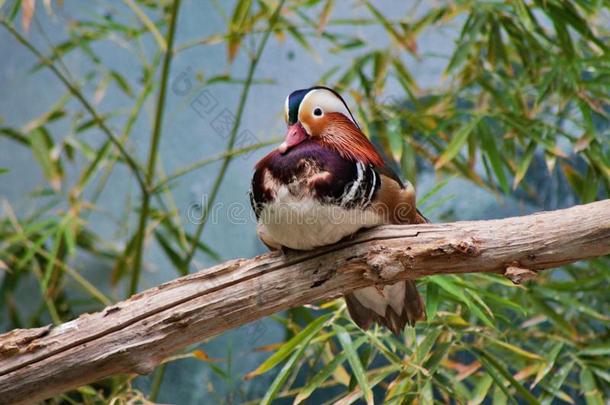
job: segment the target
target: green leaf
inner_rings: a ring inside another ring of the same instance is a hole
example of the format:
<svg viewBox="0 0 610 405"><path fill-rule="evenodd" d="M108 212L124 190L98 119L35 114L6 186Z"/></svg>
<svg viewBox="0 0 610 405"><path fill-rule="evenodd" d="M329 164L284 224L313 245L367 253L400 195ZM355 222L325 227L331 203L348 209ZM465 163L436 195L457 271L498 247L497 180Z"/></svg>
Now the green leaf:
<svg viewBox="0 0 610 405"><path fill-rule="evenodd" d="M89 385L85 385L87 386L82 386L78 388L77 389L78 392L84 395L96 397L98 395L98 391Z"/></svg>
<svg viewBox="0 0 610 405"><path fill-rule="evenodd" d="M399 365L388 365L390 366L383 367L376 370L374 375L372 371L370 374L374 376L372 376L370 382L370 387L372 388L376 386L386 379L391 374L401 369ZM339 400L334 402L335 404L344 405L352 404L361 397L363 396L362 389L358 386L344 396Z"/></svg>
<svg viewBox="0 0 610 405"><path fill-rule="evenodd" d="M418 90L417 83L410 72L399 57L395 57L392 61L396 75L402 86L405 91L407 91L412 99L417 98L411 93Z"/></svg>
<svg viewBox="0 0 610 405"><path fill-rule="evenodd" d="M577 331L574 326L567 321L563 316L559 314L544 300L540 298L535 294L530 294L528 298L538 309L541 312L569 336L577 336Z"/></svg>
<svg viewBox="0 0 610 405"><path fill-rule="evenodd" d="M587 405L604 405L604 401L601 393L596 384L594 375L592 373L588 368L582 368L582 369L579 375L579 378L581 386L581 391L584 395L587 403Z"/></svg>
<svg viewBox="0 0 610 405"><path fill-rule="evenodd" d="M40 127L33 130L29 135L29 140L32 150L32 152L40 165L44 176L49 182L53 189L57 191L60 189L63 176L63 169L61 163L53 153L54 145L53 141L47 130L43 127Z"/></svg>
<svg viewBox="0 0 610 405"><path fill-rule="evenodd" d="M291 354L297 346L304 342L308 342L317 335L320 330L325 326L327 321L331 318L332 314L326 314L319 317L284 344L271 356L266 360L255 370L245 375L245 379L250 379L266 372L273 368Z"/></svg>
<svg viewBox="0 0 610 405"><path fill-rule="evenodd" d="M541 356L537 354L527 351L510 343L504 342L495 338L490 335L484 334L480 335L485 338L497 346L501 347L527 359L539 361L544 361L545 359Z"/></svg>
<svg viewBox="0 0 610 405"><path fill-rule="evenodd" d="M0 127L0 135L3 135L15 141L24 145L29 146L30 142L27 136L20 132L12 128L4 127Z"/></svg>
<svg viewBox="0 0 610 405"><path fill-rule="evenodd" d="M543 393L541 397L541 404L548 405L552 403L554 397L559 396L561 387L574 365L575 361L576 360L572 359L553 374L553 375L547 386L548 392Z"/></svg>
<svg viewBox="0 0 610 405"><path fill-rule="evenodd" d="M302 356L307 346L308 341L304 341L299 345L297 350L293 353L277 375L267 390L260 404L267 405L271 403L292 372L295 372L296 363Z"/></svg>
<svg viewBox="0 0 610 405"><path fill-rule="evenodd" d="M423 367L427 370L429 374L433 375L436 371L436 370L448 353L450 348L452 347L452 342L450 341L448 342L440 343L435 346L434 349L428 359L423 363Z"/></svg>
<svg viewBox="0 0 610 405"><path fill-rule="evenodd" d="M492 399L492 405L503 405L507 404L508 400L508 398L511 396L506 394L505 388L501 385L496 384L493 392Z"/></svg>
<svg viewBox="0 0 610 405"><path fill-rule="evenodd" d="M538 144L535 140L532 140L527 147L521 159L522 159L517 169L513 182L513 189L516 189L521 181L524 177L530 165L535 152L536 148Z"/></svg>
<svg viewBox="0 0 610 405"><path fill-rule="evenodd" d="M329 19L330 15L331 12L334 6L334 0L327 0L318 18L317 32L321 34L324 30Z"/></svg>
<svg viewBox="0 0 610 405"><path fill-rule="evenodd" d="M183 260L181 256L171 245L170 241L159 231L155 230L154 234L159 244L164 252L168 258L172 263L176 269L181 269L183 266Z"/></svg>
<svg viewBox="0 0 610 405"><path fill-rule="evenodd" d="M425 336L422 340L418 345L415 354L415 361L418 365L422 365L424 361L428 356L432 348L442 332L442 328L438 328L427 332Z"/></svg>
<svg viewBox="0 0 610 405"><path fill-rule="evenodd" d="M62 227L63 235L63 240L66 242L67 252L69 256L74 256L76 252L76 238L74 230L77 225L75 221L73 221L73 217L68 216L65 222Z"/></svg>
<svg viewBox="0 0 610 405"><path fill-rule="evenodd" d="M474 117L459 129L457 133L453 136L450 142L447 146L445 150L435 163L435 169L439 169L454 158L460 151L480 121L480 117Z"/></svg>
<svg viewBox="0 0 610 405"><path fill-rule="evenodd" d="M474 388L473 387L472 395L468 403L472 405L477 405L482 403L485 399L491 387L493 382L493 378L489 375L484 374L477 382Z"/></svg>
<svg viewBox="0 0 610 405"><path fill-rule="evenodd" d="M510 191L510 186L505 173L502 159L493 136L486 122L482 121L478 128L481 140L481 145L489 161L503 192L508 195Z"/></svg>
<svg viewBox="0 0 610 405"><path fill-rule="evenodd" d="M381 24L388 33L391 38L392 38L407 51L412 51L412 49L408 46L408 42L404 36L396 30L390 21L377 9L368 1L365 2L366 6L375 17Z"/></svg>
<svg viewBox="0 0 610 405"><path fill-rule="evenodd" d="M534 381L530 387L532 390L553 368L556 360L564 345L564 342L560 341L555 344L551 349L545 359L546 363L545 367L540 369L536 376Z"/></svg>
<svg viewBox="0 0 610 405"><path fill-rule="evenodd" d="M298 28L293 25L287 24L286 30L292 37L300 45L306 50L313 55L317 55L315 49L310 45L305 36L300 32Z"/></svg>
<svg viewBox="0 0 610 405"><path fill-rule="evenodd" d="M127 80L121 75L117 72L111 69L110 74L110 75L114 80L120 89L127 95L131 97L133 96L133 92Z"/></svg>
<svg viewBox="0 0 610 405"><path fill-rule="evenodd" d="M373 404L373 394L363 367L358 356L354 345L348 332L341 326L336 324L332 326L336 333L337 338L346 353L349 364L356 379L364 395L364 398L367 404Z"/></svg>
<svg viewBox="0 0 610 405"><path fill-rule="evenodd" d="M432 384L430 380L426 380L426 382L421 387L419 391L418 399L419 403L424 404L432 404L434 403L434 399L432 387Z"/></svg>
<svg viewBox="0 0 610 405"><path fill-rule="evenodd" d="M228 39L227 44L227 49L229 62L233 61L241 45L241 41L243 36L244 25L249 14L252 3L252 0L238 0L234 8L231 21L229 27Z"/></svg>
<svg viewBox="0 0 610 405"><path fill-rule="evenodd" d="M440 181L435 183L434 187L423 195L418 201L418 206L422 206L426 204L427 201L435 195L448 184L449 181L453 179L453 177L447 177Z"/></svg>
<svg viewBox="0 0 610 405"><path fill-rule="evenodd" d="M455 283L452 276L430 276L428 280L439 285L442 289L466 305L471 312L488 326L494 329L496 328L494 323L485 312L480 309L478 305L474 302L464 293L464 289Z"/></svg>
<svg viewBox="0 0 610 405"><path fill-rule="evenodd" d="M522 386L502 364L496 358L486 351L480 348L472 348L479 359L485 366L488 370L492 368L499 373L502 377L508 381L511 386L515 389L524 400L530 404L539 404L539 402L526 388Z"/></svg>
<svg viewBox="0 0 610 405"><path fill-rule="evenodd" d="M14 267L18 269L23 268L30 262L35 255L42 247L47 240L52 234L56 232L56 228L52 227L44 232L35 239L33 243L27 243L27 250L21 256L17 262Z"/></svg>
<svg viewBox="0 0 610 405"><path fill-rule="evenodd" d="M426 289L426 314L429 321L434 319L438 308L439 302L439 286L434 283L428 283Z"/></svg>
<svg viewBox="0 0 610 405"><path fill-rule="evenodd" d="M610 356L610 343L601 343L597 344L591 345L579 351L578 354L580 356Z"/></svg>
<svg viewBox="0 0 610 405"><path fill-rule="evenodd" d="M337 355L313 377L309 381L306 386L301 389L295 398L294 403L297 404L302 402L306 399L310 397L313 392L317 389L331 376L338 366L342 364L347 359L347 351L345 349ZM356 340L353 345L354 350L357 350L362 344L366 342L367 338L368 337L364 336Z"/></svg>
<svg viewBox="0 0 610 405"><path fill-rule="evenodd" d="M46 264L41 285L42 291L46 292L50 282L57 268L56 260L60 260L58 257L60 250L62 238L62 230L60 225L57 229L52 241L52 248Z"/></svg>

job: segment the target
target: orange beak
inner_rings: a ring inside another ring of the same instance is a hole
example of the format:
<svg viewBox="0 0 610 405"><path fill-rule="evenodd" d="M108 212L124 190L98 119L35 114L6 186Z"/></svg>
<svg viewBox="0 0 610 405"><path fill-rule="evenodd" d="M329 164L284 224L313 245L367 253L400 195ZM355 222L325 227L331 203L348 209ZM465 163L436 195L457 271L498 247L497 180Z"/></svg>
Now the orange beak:
<svg viewBox="0 0 610 405"><path fill-rule="evenodd" d="M307 133L299 121L294 124L289 126L284 142L277 148L281 154L285 154L289 149L297 145L307 139L308 137Z"/></svg>

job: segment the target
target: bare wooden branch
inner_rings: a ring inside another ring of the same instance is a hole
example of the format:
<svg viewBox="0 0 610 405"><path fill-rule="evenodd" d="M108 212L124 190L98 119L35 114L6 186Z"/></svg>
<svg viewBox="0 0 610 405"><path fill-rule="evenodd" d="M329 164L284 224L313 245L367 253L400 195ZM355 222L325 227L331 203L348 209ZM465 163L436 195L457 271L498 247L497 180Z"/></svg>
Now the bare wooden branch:
<svg viewBox="0 0 610 405"><path fill-rule="evenodd" d="M481 272L504 274L519 281L537 271L592 257L610 254L610 199L568 209L498 220L403 226L386 226L360 233L351 240L311 252L271 253L248 259L232 260L145 291L95 314L86 314L73 321L54 327L12 331L0 336L0 403L31 403L117 373L150 373L155 366L178 349L246 323L288 308L335 297L368 285L437 274Z"/></svg>

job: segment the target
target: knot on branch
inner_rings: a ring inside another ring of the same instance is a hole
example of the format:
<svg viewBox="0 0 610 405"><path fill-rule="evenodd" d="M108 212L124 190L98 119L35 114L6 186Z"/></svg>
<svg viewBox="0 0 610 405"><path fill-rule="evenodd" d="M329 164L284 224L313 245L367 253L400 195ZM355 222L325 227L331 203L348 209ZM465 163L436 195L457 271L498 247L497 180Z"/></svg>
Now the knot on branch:
<svg viewBox="0 0 610 405"><path fill-rule="evenodd" d="M475 257L481 254L477 241L471 236L466 236L463 238L458 240L450 241L448 243L438 246L432 254L433 256L444 255L448 255L457 253L465 255L471 257Z"/></svg>
<svg viewBox="0 0 610 405"><path fill-rule="evenodd" d="M518 267L517 263L507 267L504 272L503 275L511 281L516 285L518 285L525 281L535 278L538 274L537 272L529 269Z"/></svg>
<svg viewBox="0 0 610 405"><path fill-rule="evenodd" d="M52 328L52 324L47 326L30 329L15 329L2 336L0 340L0 357L9 357L19 353L35 350L38 346L35 341L36 340L45 336L48 335Z"/></svg>
<svg viewBox="0 0 610 405"><path fill-rule="evenodd" d="M385 282L394 279L399 274L407 270L413 269L414 257L403 249L394 249L381 245L372 248L366 255L366 262L368 268L364 275L366 278L380 282Z"/></svg>

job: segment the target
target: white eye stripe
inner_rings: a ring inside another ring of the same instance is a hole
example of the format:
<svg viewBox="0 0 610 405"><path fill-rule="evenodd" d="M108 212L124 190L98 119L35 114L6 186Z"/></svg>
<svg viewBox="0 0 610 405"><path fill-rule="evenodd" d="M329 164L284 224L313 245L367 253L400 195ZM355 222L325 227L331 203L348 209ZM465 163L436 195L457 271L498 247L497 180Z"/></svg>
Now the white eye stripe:
<svg viewBox="0 0 610 405"><path fill-rule="evenodd" d="M288 124L289 121L289 100L290 96L287 96L285 100L285 119Z"/></svg>
<svg viewBox="0 0 610 405"><path fill-rule="evenodd" d="M310 109L307 113L312 115L316 107L321 108L323 113L330 113L337 112L342 114L355 124L358 128L357 124L354 120L351 113L342 100L334 93L327 89L322 88L318 88L308 92L303 99L299 107L298 115L301 119L303 112L303 106L309 106L308 108ZM314 109L311 109L313 105Z"/></svg>

